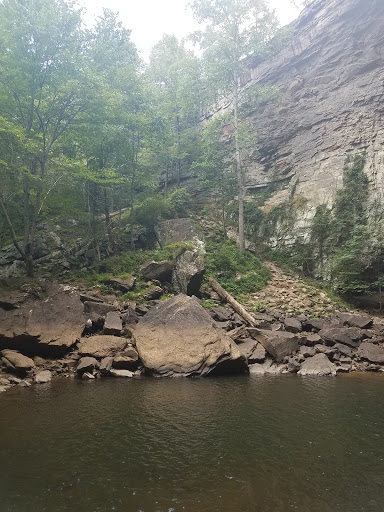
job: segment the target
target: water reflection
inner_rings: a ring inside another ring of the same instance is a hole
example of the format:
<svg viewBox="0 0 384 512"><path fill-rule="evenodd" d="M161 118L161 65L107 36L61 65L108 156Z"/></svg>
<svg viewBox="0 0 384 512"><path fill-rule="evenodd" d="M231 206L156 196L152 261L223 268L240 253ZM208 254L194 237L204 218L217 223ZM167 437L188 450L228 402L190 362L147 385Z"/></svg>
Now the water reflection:
<svg viewBox="0 0 384 512"><path fill-rule="evenodd" d="M303 512L381 512L384 495L383 477L384 473L383 408L384 375L302 379L295 376L243 377L208 379L142 379L125 381L117 379L89 382L64 380L32 389L16 389L0 396L0 482L0 512L49 511L70 511L86 512L114 510L124 512L184 511L193 512L285 512L296 510Z"/></svg>

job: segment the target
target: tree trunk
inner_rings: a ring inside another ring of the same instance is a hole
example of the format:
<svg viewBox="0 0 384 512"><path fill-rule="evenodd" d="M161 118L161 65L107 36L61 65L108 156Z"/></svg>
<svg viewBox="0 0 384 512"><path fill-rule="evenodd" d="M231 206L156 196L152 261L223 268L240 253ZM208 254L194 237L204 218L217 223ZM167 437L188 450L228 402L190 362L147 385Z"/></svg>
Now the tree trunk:
<svg viewBox="0 0 384 512"><path fill-rule="evenodd" d="M210 277L209 282L213 290L225 301L251 326L256 326L255 319L246 311L244 307L240 304L225 290L221 286L217 281Z"/></svg>
<svg viewBox="0 0 384 512"><path fill-rule="evenodd" d="M234 86L233 97L234 117L235 145L236 167L236 171L238 186L238 226L239 246L240 252L244 252L245 248L244 225L244 195L243 176L242 171L239 138L238 102L238 77L236 71L234 74Z"/></svg>

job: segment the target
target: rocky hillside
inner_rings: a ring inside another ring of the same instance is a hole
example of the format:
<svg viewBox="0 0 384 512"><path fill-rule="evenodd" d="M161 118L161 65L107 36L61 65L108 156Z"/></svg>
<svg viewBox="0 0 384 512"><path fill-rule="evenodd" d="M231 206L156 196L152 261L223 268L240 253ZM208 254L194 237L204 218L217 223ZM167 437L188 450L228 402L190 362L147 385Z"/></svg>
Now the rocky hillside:
<svg viewBox="0 0 384 512"><path fill-rule="evenodd" d="M293 37L289 45L274 57L258 65L252 65L248 75L243 78L245 88L266 84L277 86L280 92L279 100L249 115L258 137L259 151L246 162L246 184L249 191L263 188L272 183L278 184L274 194L267 200L268 209L285 201L296 182L295 195L303 198L306 206L296 227L305 227L308 219L312 218L316 206L324 203L331 204L336 190L341 184L343 165L347 154L363 151L367 154L366 171L370 180L372 193L381 198L383 191L384 167L384 130L382 121L383 109L384 43L383 26L384 4L381 0L313 0L292 25ZM216 111L223 111L231 106L223 104Z"/></svg>

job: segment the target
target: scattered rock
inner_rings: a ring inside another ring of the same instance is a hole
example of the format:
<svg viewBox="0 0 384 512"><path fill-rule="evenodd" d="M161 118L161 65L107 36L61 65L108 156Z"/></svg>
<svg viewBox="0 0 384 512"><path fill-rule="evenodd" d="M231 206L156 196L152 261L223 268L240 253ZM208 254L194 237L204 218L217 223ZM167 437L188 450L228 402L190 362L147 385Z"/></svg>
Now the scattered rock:
<svg viewBox="0 0 384 512"><path fill-rule="evenodd" d="M102 303L97 302L93 302L86 301L84 304L84 312L86 319L90 319L93 322L97 322L101 320L104 320L108 313L116 311L116 307L113 305L102 302Z"/></svg>
<svg viewBox="0 0 384 512"><path fill-rule="evenodd" d="M164 292L162 288L158 286L152 286L150 289L143 294L143 298L148 301L150 300L154 300L158 299L162 296Z"/></svg>
<svg viewBox="0 0 384 512"><path fill-rule="evenodd" d="M253 351L248 358L248 363L252 364L253 363L261 363L265 360L266 356L266 351L264 347L259 343L257 343L257 344Z"/></svg>
<svg viewBox="0 0 384 512"><path fill-rule="evenodd" d="M350 346L356 348L359 346L361 341L363 337L360 331L354 328L350 328L343 327L339 328L322 329L319 334L323 340L327 342L332 344L339 343Z"/></svg>
<svg viewBox="0 0 384 512"><path fill-rule="evenodd" d="M371 327L373 323L373 319L370 317L365 315L361 315L345 313L339 313L338 316L344 325L348 325L352 327L357 327L361 329L367 329Z"/></svg>
<svg viewBox="0 0 384 512"><path fill-rule="evenodd" d="M120 369L111 369L110 371L110 375L114 377L131 378L134 376L134 373L128 370Z"/></svg>
<svg viewBox="0 0 384 512"><path fill-rule="evenodd" d="M109 373L112 368L113 361L113 357L109 356L110 357L104 357L101 361L99 369L101 374L104 375L110 374Z"/></svg>
<svg viewBox="0 0 384 512"><path fill-rule="evenodd" d="M319 353L312 357L307 358L302 364L300 369L297 375L306 376L312 375L321 376L332 375L332 376L336 375L336 369L335 365L331 362L325 354Z"/></svg>
<svg viewBox="0 0 384 512"><path fill-rule="evenodd" d="M110 285L111 286L116 290L118 290L125 294L126 293L134 289L136 282L136 278L132 276L124 279L122 278L111 278L105 281L105 283Z"/></svg>
<svg viewBox="0 0 384 512"><path fill-rule="evenodd" d="M107 313L104 323L104 327L103 332L107 335L111 335L118 336L120 335L123 328L122 321L119 314L115 311L111 311Z"/></svg>
<svg viewBox="0 0 384 512"><path fill-rule="evenodd" d="M369 342L364 341L360 346L358 351L358 355L361 359L365 359L373 363L377 363L384 364L384 349L382 345L377 345Z"/></svg>
<svg viewBox="0 0 384 512"><path fill-rule="evenodd" d="M302 331L302 326L301 322L298 319L290 317L284 320L284 324L286 331L293 333L298 333Z"/></svg>
<svg viewBox="0 0 384 512"><path fill-rule="evenodd" d="M88 373L93 374L94 371L98 368L99 364L97 360L93 357L82 357L79 362L76 371L79 376L81 376L85 373Z"/></svg>
<svg viewBox="0 0 384 512"><path fill-rule="evenodd" d="M299 351L301 355L305 358L310 357L312 357L316 355L316 349L313 347L301 346Z"/></svg>
<svg viewBox="0 0 384 512"><path fill-rule="evenodd" d="M272 331L257 329L252 330L254 337L267 351L274 359L275 361L279 362L283 361L284 357L296 352L299 348L298 337L292 333L281 331Z"/></svg>
<svg viewBox="0 0 384 512"><path fill-rule="evenodd" d="M137 351L132 347L128 347L122 352L118 354L114 357L112 365L114 369L118 369L135 371L137 368L139 363L139 359Z"/></svg>
<svg viewBox="0 0 384 512"><path fill-rule="evenodd" d="M87 338L82 338L78 346L79 354L83 356L89 356L93 357L102 358L113 356L124 349L127 344L127 339L120 337L108 335L98 335Z"/></svg>

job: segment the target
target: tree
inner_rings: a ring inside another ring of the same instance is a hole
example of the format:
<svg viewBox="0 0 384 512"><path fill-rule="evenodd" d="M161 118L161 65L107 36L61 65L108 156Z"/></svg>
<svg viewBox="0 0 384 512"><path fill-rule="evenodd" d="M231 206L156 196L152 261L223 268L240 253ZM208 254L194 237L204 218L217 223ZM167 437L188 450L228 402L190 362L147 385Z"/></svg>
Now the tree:
<svg viewBox="0 0 384 512"><path fill-rule="evenodd" d="M67 3L62 0L4 0L0 5L0 51L2 56L0 62L0 113L8 123L13 123L16 128L24 132L25 140L24 148L19 148L20 163L17 167L20 187L18 195L22 197L24 239L19 244L10 216L6 213L8 206L3 194L2 201L2 208L16 247L25 262L28 276L33 276L33 255L37 224L46 196L51 186L50 177L49 160L59 148L59 142L63 135L80 115L85 112L97 89L97 82L90 81L87 69L85 37L81 27L80 11L75 9L73 3Z"/></svg>
<svg viewBox="0 0 384 512"><path fill-rule="evenodd" d="M242 91L240 85L240 76L246 70L247 58L256 54L262 55L266 50L268 44L278 27L278 23L274 12L270 11L265 0L193 0L191 6L197 20L205 26L205 31L196 33L196 38L204 52L207 82L218 97L225 96L230 100L233 109L232 113L234 146L238 192L238 226L240 251L245 249L244 229L244 179L243 175L240 133L240 122L239 111Z"/></svg>
<svg viewBox="0 0 384 512"><path fill-rule="evenodd" d="M148 74L155 86L156 108L153 109L153 115L157 117L162 126L160 143L157 149L158 162L165 172L164 189L167 194L169 176L175 174L177 187L180 185L182 165L190 161L195 148L194 142L196 134L196 128L199 120L200 108L199 88L200 74L199 60L189 51L185 47L183 42L179 42L175 36L164 35L162 39L154 46L151 52Z"/></svg>

